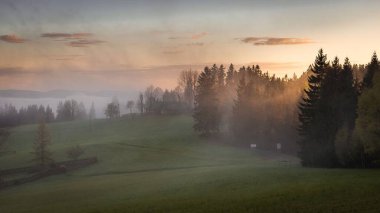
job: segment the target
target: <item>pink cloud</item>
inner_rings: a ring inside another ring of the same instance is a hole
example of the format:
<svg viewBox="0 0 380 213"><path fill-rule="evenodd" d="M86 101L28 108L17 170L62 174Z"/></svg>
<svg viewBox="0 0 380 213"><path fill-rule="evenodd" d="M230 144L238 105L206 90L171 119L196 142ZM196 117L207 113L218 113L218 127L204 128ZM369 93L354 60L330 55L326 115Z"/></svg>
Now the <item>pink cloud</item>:
<svg viewBox="0 0 380 213"><path fill-rule="evenodd" d="M5 42L12 43L16 43L18 44L26 42L27 40L20 37L16 35L1 35L0 37L0 41L1 40Z"/></svg>

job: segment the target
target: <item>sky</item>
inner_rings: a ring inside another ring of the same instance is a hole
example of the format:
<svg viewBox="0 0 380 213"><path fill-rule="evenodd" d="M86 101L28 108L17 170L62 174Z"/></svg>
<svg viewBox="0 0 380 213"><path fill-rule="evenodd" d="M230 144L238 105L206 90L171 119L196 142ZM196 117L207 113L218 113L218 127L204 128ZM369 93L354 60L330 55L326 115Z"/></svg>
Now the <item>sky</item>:
<svg viewBox="0 0 380 213"><path fill-rule="evenodd" d="M96 91L105 90L140 90L151 84L167 88L175 88L179 72L186 69L202 71L203 67L216 63L228 66L231 62L237 66L259 64L263 70L278 76L301 74L313 62L318 50L323 48L330 59L337 56L342 60L348 56L352 63L368 63L373 52L380 49L380 30L378 26L380 1L362 0L313 1L287 0L213 1L201 0L183 1L141 0L137 1L103 0L0 0L0 89L47 90L62 89Z"/></svg>

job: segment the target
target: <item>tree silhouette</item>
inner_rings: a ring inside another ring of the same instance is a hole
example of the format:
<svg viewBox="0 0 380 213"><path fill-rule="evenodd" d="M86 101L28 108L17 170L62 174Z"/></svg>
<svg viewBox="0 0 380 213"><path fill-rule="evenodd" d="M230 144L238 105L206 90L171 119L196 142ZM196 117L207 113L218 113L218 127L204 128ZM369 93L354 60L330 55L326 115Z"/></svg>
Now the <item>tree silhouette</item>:
<svg viewBox="0 0 380 213"><path fill-rule="evenodd" d="M323 133L320 128L322 124L320 122L317 117L318 109L320 103L321 93L321 88L322 82L327 72L328 66L327 58L322 49L320 49L314 63L311 67L311 74L308 78L308 88L304 90L304 96L301 103L299 105L299 120L300 124L299 129L300 136L303 138L299 141L300 149L299 156L301 159L301 163L305 166L318 166L320 161L323 156L320 144L320 138Z"/></svg>
<svg viewBox="0 0 380 213"><path fill-rule="evenodd" d="M375 74L376 73L380 72L380 67L379 60L378 60L376 52L374 52L372 56L371 61L367 66L367 67L366 73L363 79L363 89L367 88L371 88L373 85L373 78Z"/></svg>
<svg viewBox="0 0 380 213"><path fill-rule="evenodd" d="M34 143L34 151L35 159L34 159L37 163L37 164L43 168L45 168L53 161L52 157L52 153L50 152L48 147L51 143L51 139L49 131L43 119L41 119L38 125L37 133L35 142Z"/></svg>
<svg viewBox="0 0 380 213"><path fill-rule="evenodd" d="M132 111L134 107L135 103L134 101L130 100L128 101L127 102L127 106L126 104L127 110L128 108L131 115L132 113Z"/></svg>
<svg viewBox="0 0 380 213"><path fill-rule="evenodd" d="M105 114L108 118L112 118L111 119L120 117L120 107L118 99L116 98L117 97L113 98L112 102L108 104L105 110Z"/></svg>
<svg viewBox="0 0 380 213"><path fill-rule="evenodd" d="M193 117L195 121L194 127L195 131L199 132L203 136L210 136L219 133L219 128L221 116L219 109L218 96L216 89L217 83L216 76L218 68L214 65L212 69L205 67L204 71L200 75L198 79L198 84L196 88L195 105Z"/></svg>

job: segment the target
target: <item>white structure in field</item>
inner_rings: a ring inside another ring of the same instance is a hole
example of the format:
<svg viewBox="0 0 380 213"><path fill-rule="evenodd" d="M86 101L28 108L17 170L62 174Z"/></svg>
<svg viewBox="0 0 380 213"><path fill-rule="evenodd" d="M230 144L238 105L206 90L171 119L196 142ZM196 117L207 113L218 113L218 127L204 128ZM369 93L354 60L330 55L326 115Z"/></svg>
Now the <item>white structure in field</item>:
<svg viewBox="0 0 380 213"><path fill-rule="evenodd" d="M281 151L282 146L281 143L277 143L277 146L276 147L277 151Z"/></svg>
<svg viewBox="0 0 380 213"><path fill-rule="evenodd" d="M250 148L253 149L257 148L256 147L256 144L250 144Z"/></svg>

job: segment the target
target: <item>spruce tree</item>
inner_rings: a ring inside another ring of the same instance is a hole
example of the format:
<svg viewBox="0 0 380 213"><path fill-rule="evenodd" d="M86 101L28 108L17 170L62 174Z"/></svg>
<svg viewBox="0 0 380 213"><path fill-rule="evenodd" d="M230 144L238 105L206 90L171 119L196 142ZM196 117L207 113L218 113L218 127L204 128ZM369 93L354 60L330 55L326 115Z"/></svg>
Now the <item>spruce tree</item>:
<svg viewBox="0 0 380 213"><path fill-rule="evenodd" d="M372 88L373 84L373 80L374 74L380 72L380 67L379 60L378 60L376 52L374 52L372 58L371 57L371 61L367 66L367 70L365 75L363 79L363 89L370 88Z"/></svg>
<svg viewBox="0 0 380 213"><path fill-rule="evenodd" d="M347 125L351 132L354 128L355 120L357 116L356 112L357 104L358 92L355 86L355 81L353 75L353 69L350 63L348 58L346 58L343 67L342 72L340 73L338 82L340 86L339 89L339 93L341 97L340 100L340 110L341 114L340 115L341 125Z"/></svg>
<svg viewBox="0 0 380 213"><path fill-rule="evenodd" d="M260 129L256 126L259 123L256 117L258 116L254 105L257 100L257 90L255 86L255 75L253 71L254 67L247 67L245 75L242 75L237 88L237 97L234 102L232 118L232 130L236 138L241 142L245 144L249 144L253 141L257 141L257 133Z"/></svg>
<svg viewBox="0 0 380 213"><path fill-rule="evenodd" d="M223 65L220 65L217 75L217 81L219 90L224 90L225 82L225 69Z"/></svg>
<svg viewBox="0 0 380 213"><path fill-rule="evenodd" d="M227 87L232 88L232 86L234 83L234 74L235 70L234 69L234 65L231 63L228 69L226 76L226 83Z"/></svg>
<svg viewBox="0 0 380 213"><path fill-rule="evenodd" d="M231 127L235 137L239 139L239 141L245 142L248 138L247 137L247 132L245 128L246 124L247 114L247 103L246 90L247 88L245 76L243 75L239 81L239 83L236 91L237 93L237 97L235 101L234 102L232 118L231 123L232 121L232 125Z"/></svg>
<svg viewBox="0 0 380 213"><path fill-rule="evenodd" d="M336 134L341 125L339 114L340 110L341 103L341 99L339 98L341 95L338 90L340 79L339 81L339 76L343 67L339 64L339 60L336 56L331 67L327 67L326 71L321 83L320 94L320 98L317 105L316 110L316 114L314 130L318 132L315 137L318 147L314 150L317 157L315 164L320 167L334 167L338 165L338 162L335 147L335 142Z"/></svg>
<svg viewBox="0 0 380 213"><path fill-rule="evenodd" d="M212 69L205 67L204 71L199 75L198 82L196 89L195 101L195 105L193 117L195 122L194 127L195 131L199 132L203 136L210 136L219 133L219 128L221 117L219 107L218 95L217 90L217 81L216 74L218 69L215 64Z"/></svg>
<svg viewBox="0 0 380 213"><path fill-rule="evenodd" d="M320 159L320 146L319 142L320 134L324 134L320 130L320 125L317 119L317 112L321 94L321 85L327 70L328 66L327 58L322 49L320 49L314 63L311 67L310 71L311 71L310 75L308 78L308 88L304 90L304 96L299 106L299 120L300 124L299 129L299 133L302 139L299 141L300 149L299 156L303 165L306 166L317 166Z"/></svg>
<svg viewBox="0 0 380 213"><path fill-rule="evenodd" d="M355 125L355 120L357 116L356 112L357 106L357 98L358 92L355 86L355 83L353 75L353 69L350 63L348 58L346 58L342 69L339 73L338 79L336 82L338 88L336 100L337 104L337 109L335 114L336 118L337 126L337 130L335 134L335 142L334 140L336 154L340 165L345 167L352 166L359 163L353 162L356 160L360 160L359 158L354 156L353 153L354 149L358 149L357 148L352 138Z"/></svg>

